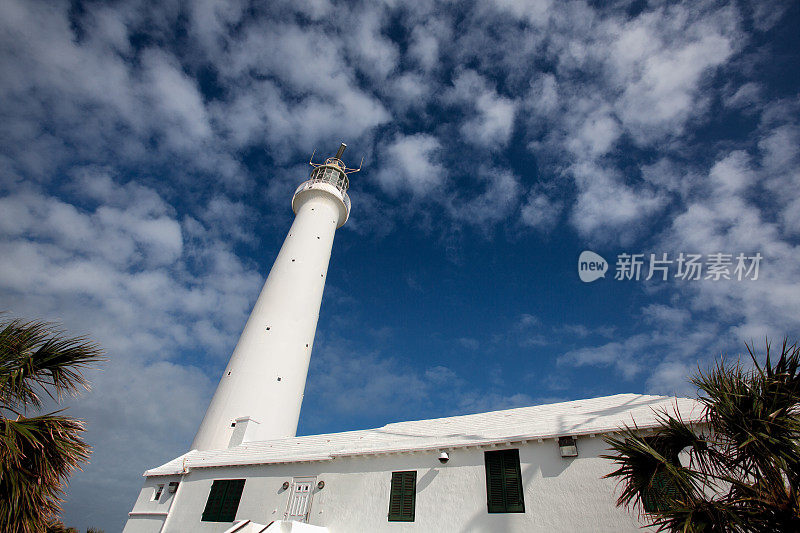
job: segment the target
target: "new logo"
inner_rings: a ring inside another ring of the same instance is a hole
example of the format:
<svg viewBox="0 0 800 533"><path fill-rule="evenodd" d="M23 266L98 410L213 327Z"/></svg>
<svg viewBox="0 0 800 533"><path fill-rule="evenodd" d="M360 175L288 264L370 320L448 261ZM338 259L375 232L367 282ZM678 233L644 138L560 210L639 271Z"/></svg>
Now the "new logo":
<svg viewBox="0 0 800 533"><path fill-rule="evenodd" d="M608 263L603 257L591 251L583 251L580 255L578 261L578 273L581 281L588 283L603 277L608 269Z"/></svg>

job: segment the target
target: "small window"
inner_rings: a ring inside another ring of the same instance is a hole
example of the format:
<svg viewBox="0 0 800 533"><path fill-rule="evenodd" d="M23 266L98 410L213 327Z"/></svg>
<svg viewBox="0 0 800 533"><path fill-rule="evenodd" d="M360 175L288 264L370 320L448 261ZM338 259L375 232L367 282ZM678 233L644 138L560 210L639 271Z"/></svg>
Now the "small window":
<svg viewBox="0 0 800 533"><path fill-rule="evenodd" d="M160 498L164 488L164 484L159 484L155 487L154 492L151 501L158 501Z"/></svg>
<svg viewBox="0 0 800 533"><path fill-rule="evenodd" d="M496 451L488 451L484 453L485 461L488 513L524 513L525 509L518 449Z"/></svg>
<svg viewBox="0 0 800 533"><path fill-rule="evenodd" d="M413 522L415 517L416 471L402 471L392 473L389 507L388 521L396 521Z"/></svg>
<svg viewBox="0 0 800 533"><path fill-rule="evenodd" d="M233 522L236 514L245 482L244 478L234 480L215 480L212 485L209 495L202 517L202 521L219 522Z"/></svg>

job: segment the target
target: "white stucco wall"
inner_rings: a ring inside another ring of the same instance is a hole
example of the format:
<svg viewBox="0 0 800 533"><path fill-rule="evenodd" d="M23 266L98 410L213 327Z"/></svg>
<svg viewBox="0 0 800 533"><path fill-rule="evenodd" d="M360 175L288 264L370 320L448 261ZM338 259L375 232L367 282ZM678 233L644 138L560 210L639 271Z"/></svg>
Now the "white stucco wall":
<svg viewBox="0 0 800 533"><path fill-rule="evenodd" d="M538 531L546 532L605 531L610 532L641 531L642 522L623 509L615 508L615 482L601 477L613 469L613 464L597 456L606 451L602 437L578 439L579 453L578 458L562 459L554 439L507 447L519 448L525 499L525 513L491 514L487 513L484 458L484 447L450 450L450 461L445 465L439 464L436 452L346 458L301 464L263 465L196 469L185 475L163 531L168 532L223 532L231 523L200 522L213 479L247 479L235 519L249 519L262 523L284 518L290 491L280 488L284 481L291 481L293 477L313 476L326 482L324 489L314 489L309 523L328 527L333 533L399 531L465 532ZM391 471L417 470L416 517L413 523L387 521ZM134 511L149 509L149 503L140 496ZM124 533L139 533L150 529L126 529ZM155 480L148 480L147 484L152 487ZM153 493L144 489L144 495Z"/></svg>
<svg viewBox="0 0 800 533"><path fill-rule="evenodd" d="M161 531L165 518L164 516L133 515L131 515L123 530L124 533L158 533Z"/></svg>
<svg viewBox="0 0 800 533"><path fill-rule="evenodd" d="M181 476L159 476L146 479L134 505L134 509L129 515L129 519L124 529L124 533L159 533L177 493L169 493L169 482L181 482ZM152 499L159 484L163 484L164 488L158 501Z"/></svg>

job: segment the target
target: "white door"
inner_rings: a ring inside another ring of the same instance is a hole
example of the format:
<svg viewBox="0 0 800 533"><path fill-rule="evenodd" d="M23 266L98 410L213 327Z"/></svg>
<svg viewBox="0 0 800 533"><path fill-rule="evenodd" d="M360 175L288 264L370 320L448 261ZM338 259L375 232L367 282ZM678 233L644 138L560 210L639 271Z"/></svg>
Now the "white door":
<svg viewBox="0 0 800 533"><path fill-rule="evenodd" d="M286 517L286 519L292 521L307 522L310 510L314 483L315 479L305 479L301 480L295 479L293 483L292 492L289 501Z"/></svg>

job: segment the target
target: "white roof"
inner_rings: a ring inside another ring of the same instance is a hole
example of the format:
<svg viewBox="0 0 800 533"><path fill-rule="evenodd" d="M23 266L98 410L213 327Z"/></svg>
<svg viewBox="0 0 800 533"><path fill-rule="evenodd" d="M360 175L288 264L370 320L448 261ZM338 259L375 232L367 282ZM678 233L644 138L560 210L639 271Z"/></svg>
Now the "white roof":
<svg viewBox="0 0 800 533"><path fill-rule="evenodd" d="M694 399L634 394L620 394L610 396L452 417L389 424L379 428L339 433L284 438L276 440L249 442L223 450L191 451L163 465L144 472L145 476L178 474L194 468L258 464L269 464L332 460L338 457L444 449L541 439L614 432L625 426L647 429L658 426L657 413L666 411L673 415L677 411L685 422L701 422L703 413L702 405Z"/></svg>

